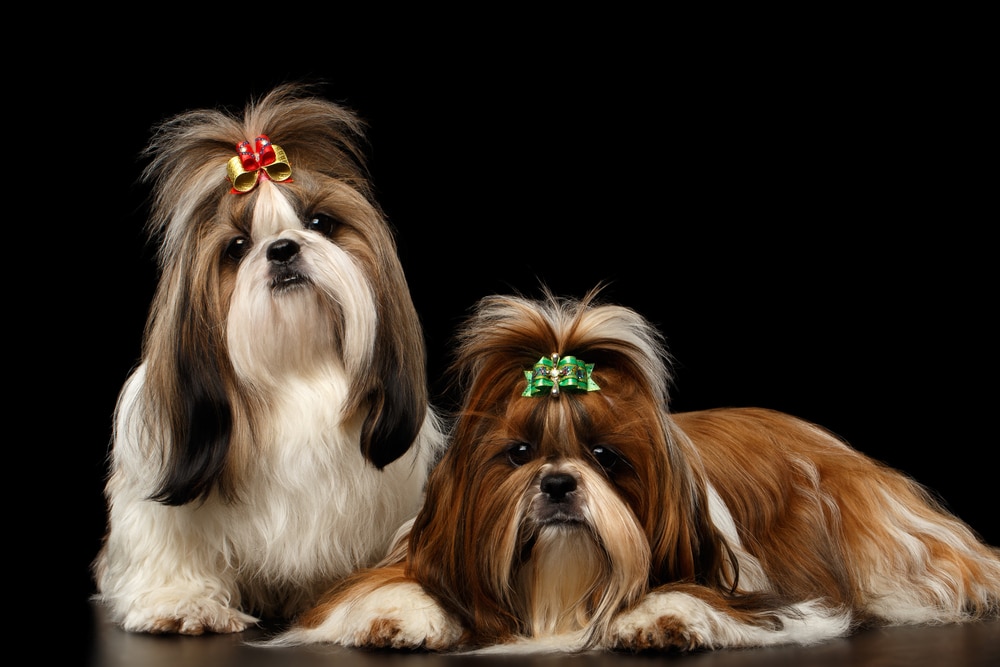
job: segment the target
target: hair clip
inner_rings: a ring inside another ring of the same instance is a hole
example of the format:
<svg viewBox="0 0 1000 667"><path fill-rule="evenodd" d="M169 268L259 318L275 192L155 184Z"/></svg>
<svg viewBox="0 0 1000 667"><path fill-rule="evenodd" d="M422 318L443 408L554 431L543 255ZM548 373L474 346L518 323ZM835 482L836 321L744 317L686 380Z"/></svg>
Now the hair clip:
<svg viewBox="0 0 1000 667"><path fill-rule="evenodd" d="M237 156L230 159L227 164L227 178L232 184L231 194L243 194L249 192L257 185L261 177L278 182L291 181L291 168L284 151L280 146L272 144L267 136L262 134L255 139L255 151L251 150L250 141L243 141L237 144Z"/></svg>
<svg viewBox="0 0 1000 667"><path fill-rule="evenodd" d="M528 384L522 394L523 397L533 397L538 395L548 388L551 395L557 395L562 390L580 392L599 391L600 387L592 380L591 375L594 364L587 364L573 356L561 357L554 352L550 357L541 357L531 370L523 371Z"/></svg>

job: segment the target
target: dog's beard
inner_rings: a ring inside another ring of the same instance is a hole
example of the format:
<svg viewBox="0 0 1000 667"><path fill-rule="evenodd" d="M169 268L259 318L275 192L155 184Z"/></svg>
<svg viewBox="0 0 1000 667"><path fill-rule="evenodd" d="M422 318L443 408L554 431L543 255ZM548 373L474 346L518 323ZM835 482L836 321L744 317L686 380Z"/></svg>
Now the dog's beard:
<svg viewBox="0 0 1000 667"><path fill-rule="evenodd" d="M519 519L522 536L521 563L516 574L517 603L530 635L537 637L566 634L590 628L591 632L602 633L616 611L638 599L645 592L650 564L650 550L644 534L635 517L602 475L585 465L564 462L544 465L526 497L527 512ZM573 489L565 493L546 491L545 481L555 474L573 479Z"/></svg>
<svg viewBox="0 0 1000 667"><path fill-rule="evenodd" d="M518 572L517 583L520 601L524 606L522 613L528 624L531 636L564 634L578 630L587 625L601 595L602 582L607 579L609 565L605 554L586 527L576 524L564 523L546 525L540 529L532 544L530 557Z"/></svg>
<svg viewBox="0 0 1000 667"><path fill-rule="evenodd" d="M350 372L364 367L369 361L377 314L374 294L358 263L339 247L315 235L295 230L287 230L256 247L241 265L232 296L227 325L227 337L231 361L237 374L244 379L266 384L289 375L307 376L336 364L344 364ZM279 263L268 258L268 251L277 244L292 243L298 246L295 257Z"/></svg>

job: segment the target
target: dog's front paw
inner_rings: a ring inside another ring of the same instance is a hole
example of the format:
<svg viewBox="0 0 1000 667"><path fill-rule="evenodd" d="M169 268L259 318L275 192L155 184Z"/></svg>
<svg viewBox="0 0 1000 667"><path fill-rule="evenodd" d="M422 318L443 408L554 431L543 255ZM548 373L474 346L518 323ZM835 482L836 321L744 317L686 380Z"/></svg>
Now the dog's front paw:
<svg viewBox="0 0 1000 667"><path fill-rule="evenodd" d="M314 610L311 614L315 620L318 611L319 622L309 627L294 627L268 643L274 645L291 645L309 643L331 643L355 647L442 651L454 648L462 636L461 625L443 609L414 582L387 584L361 596L341 600L326 610Z"/></svg>
<svg viewBox="0 0 1000 667"><path fill-rule="evenodd" d="M654 650L671 650L689 651L704 647L708 644L702 630L704 611L704 603L687 595L651 593L632 609L619 615L611 625L610 648L636 652Z"/></svg>
<svg viewBox="0 0 1000 667"><path fill-rule="evenodd" d="M794 643L808 645L845 635L851 626L851 618L848 612L825 606L817 601L799 603L789 607L752 612L735 609L725 599L709 590L692 586L691 591L699 591L697 595L673 590L651 592L636 607L621 614L612 622L607 642L610 648L634 651L665 650L671 649L685 651L702 649L763 647Z"/></svg>
<svg viewBox="0 0 1000 667"><path fill-rule="evenodd" d="M161 600L144 606L134 605L125 613L121 625L127 631L157 634L170 634L201 635L207 632L214 633L235 633L240 632L257 623L258 619L210 598L192 598L186 599Z"/></svg>

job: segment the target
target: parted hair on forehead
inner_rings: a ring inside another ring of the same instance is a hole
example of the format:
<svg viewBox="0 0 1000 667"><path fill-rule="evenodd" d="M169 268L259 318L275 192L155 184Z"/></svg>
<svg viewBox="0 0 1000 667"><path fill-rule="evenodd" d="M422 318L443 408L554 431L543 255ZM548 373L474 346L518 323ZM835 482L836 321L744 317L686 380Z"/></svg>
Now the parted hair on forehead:
<svg viewBox="0 0 1000 667"><path fill-rule="evenodd" d="M530 369L540 357L571 354L593 364L595 378L611 372L632 374L639 382L635 389L651 391L650 401L667 407L671 378L670 367L671 359L664 344L663 334L634 310L600 301L605 286L600 284L580 298L556 295L546 286L541 286L542 297L536 300L522 294L486 296L476 304L456 334L451 370L452 388L463 400L496 401L489 389L495 386L497 391L521 391L525 385L523 371Z"/></svg>

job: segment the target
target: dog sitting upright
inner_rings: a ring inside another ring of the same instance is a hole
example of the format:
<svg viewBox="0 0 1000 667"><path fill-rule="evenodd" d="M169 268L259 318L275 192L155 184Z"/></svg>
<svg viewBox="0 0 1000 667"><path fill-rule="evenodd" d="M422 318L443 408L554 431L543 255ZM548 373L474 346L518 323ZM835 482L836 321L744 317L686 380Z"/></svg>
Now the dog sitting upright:
<svg viewBox="0 0 1000 667"><path fill-rule="evenodd" d="M717 409L672 415L668 410L669 365L661 335L633 309L598 302L596 290L583 299L491 296L481 301L458 337L454 371L463 399L447 452L428 480L426 503L385 562L341 581L288 631L268 641L271 646L310 643L448 651L684 650L813 643L846 634L862 624L952 623L997 616L1000 611L1000 551L983 543L970 527L941 507L915 481L849 447L819 426L766 409Z"/></svg>
<svg viewBox="0 0 1000 667"><path fill-rule="evenodd" d="M423 335L388 223L373 196L364 162L362 121L350 110L320 98L309 87L288 84L248 103L241 117L213 108L182 113L158 126L146 151L145 180L154 186L148 232L158 243L159 281L149 315L140 362L125 384L116 405L109 477L106 486L109 525L94 567L99 599L125 630L156 633L239 632L262 616L287 617L301 611L337 579L382 557L397 529L418 510L428 469L437 458L444 438L428 396Z"/></svg>

